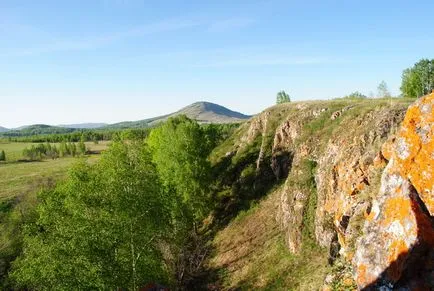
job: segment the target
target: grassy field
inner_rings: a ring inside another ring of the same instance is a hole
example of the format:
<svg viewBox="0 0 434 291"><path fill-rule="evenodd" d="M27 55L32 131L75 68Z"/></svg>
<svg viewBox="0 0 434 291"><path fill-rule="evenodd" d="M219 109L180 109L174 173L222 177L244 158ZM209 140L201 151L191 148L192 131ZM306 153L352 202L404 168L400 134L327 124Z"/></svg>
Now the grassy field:
<svg viewBox="0 0 434 291"><path fill-rule="evenodd" d="M3 165L0 165L0 201L3 199L10 199L19 195L24 195L30 192L38 192L42 186L48 183L53 183L64 177L71 165L78 158L60 158L62 159L51 160L47 160L25 163L7 163ZM100 157L97 155L87 157L91 162L96 160Z"/></svg>
<svg viewBox="0 0 434 291"><path fill-rule="evenodd" d="M0 150L4 150L7 157L7 163L0 163L0 201L7 200L20 195L24 195L30 192L36 192L45 185L53 183L64 177L71 165L76 159L71 157L52 160L46 160L30 162L15 162L22 158L22 150L32 145L31 143L0 143ZM87 149L94 151L100 151L106 149L108 145L107 141L97 144L91 143L86 143ZM99 157L99 155L90 155L88 158L90 162L95 162Z"/></svg>
<svg viewBox="0 0 434 291"><path fill-rule="evenodd" d="M13 162L24 158L22 154L23 150L32 146L32 145L36 145L39 143L11 142L0 142L0 151L4 149L6 156L6 161L9 162ZM92 142L85 142L86 146L86 148L92 151L99 151L103 150L107 148L109 142L107 141L102 141L97 144L96 144ZM56 145L58 148L59 144L60 143L52 143L52 145Z"/></svg>

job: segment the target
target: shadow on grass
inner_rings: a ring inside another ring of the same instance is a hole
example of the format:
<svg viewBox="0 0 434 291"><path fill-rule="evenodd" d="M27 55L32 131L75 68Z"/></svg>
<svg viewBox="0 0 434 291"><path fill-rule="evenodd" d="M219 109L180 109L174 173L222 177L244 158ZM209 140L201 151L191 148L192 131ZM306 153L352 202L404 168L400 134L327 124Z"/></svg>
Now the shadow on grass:
<svg viewBox="0 0 434 291"><path fill-rule="evenodd" d="M214 203L213 219L202 235L204 238L203 242L207 245L209 257L216 251L212 245L212 241L217 232L225 228L233 219L239 215L241 211L246 211L249 209L262 198L274 187L279 184L284 180L278 180L272 168L272 161L271 156L264 157L258 168L256 163L259 153L258 151L251 151L239 156L228 155L213 166L214 182L212 189L212 195ZM219 283L225 272L225 268L215 269L211 269L203 266L187 280L184 286L185 290L221 290L222 288ZM293 159L284 159L285 165L290 166L288 161ZM237 258L238 261L243 258Z"/></svg>

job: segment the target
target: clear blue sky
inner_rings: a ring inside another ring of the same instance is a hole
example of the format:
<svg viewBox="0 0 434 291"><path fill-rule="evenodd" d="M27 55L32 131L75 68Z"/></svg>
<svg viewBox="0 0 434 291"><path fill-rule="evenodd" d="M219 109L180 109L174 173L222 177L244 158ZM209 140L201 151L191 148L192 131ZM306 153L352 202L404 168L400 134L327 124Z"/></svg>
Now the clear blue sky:
<svg viewBox="0 0 434 291"><path fill-rule="evenodd" d="M112 122L141 119L167 113L198 100L211 101L245 113L256 113L273 104L276 92L284 88L295 100L323 99L341 96L356 90L368 94L375 91L379 81L385 80L393 94L398 94L402 70L422 58L434 58L434 1L375 0L345 1L308 0L302 1L219 1L71 0L41 1L0 0L0 126L10 127L38 123L54 124L88 122Z"/></svg>

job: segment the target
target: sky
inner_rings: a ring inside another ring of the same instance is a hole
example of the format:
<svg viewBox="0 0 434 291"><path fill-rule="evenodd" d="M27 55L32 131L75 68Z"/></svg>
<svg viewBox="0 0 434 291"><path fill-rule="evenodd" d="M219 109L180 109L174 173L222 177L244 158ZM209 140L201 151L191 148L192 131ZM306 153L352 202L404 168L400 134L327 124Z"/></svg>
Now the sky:
<svg viewBox="0 0 434 291"><path fill-rule="evenodd" d="M294 101L333 98L359 91L367 95L376 93L376 88L382 80L386 81L392 94L398 95L402 71L422 58L434 58L433 1L375 0L351 0L257 1L229 0L210 1L86 0L40 1L0 0L0 126L11 128L24 125L40 123L53 125L88 122L114 122L142 119L172 112L196 101L210 101L247 114L255 114L274 104L276 93L284 89Z"/></svg>

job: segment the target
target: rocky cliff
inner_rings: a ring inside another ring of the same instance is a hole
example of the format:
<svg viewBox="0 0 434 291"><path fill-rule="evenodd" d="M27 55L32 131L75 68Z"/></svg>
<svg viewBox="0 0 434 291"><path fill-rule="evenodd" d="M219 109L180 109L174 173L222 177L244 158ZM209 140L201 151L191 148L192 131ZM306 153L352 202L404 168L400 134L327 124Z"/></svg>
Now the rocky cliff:
<svg viewBox="0 0 434 291"><path fill-rule="evenodd" d="M410 290L423 290L434 287L434 231L433 222L434 200L434 93L420 99L409 107L411 100L341 100L282 104L268 109L241 126L233 136L216 150L211 158L217 168L224 170L215 194L222 199L222 209L215 216L233 217L240 210L251 209L218 232L213 243L215 251L207 267L224 273L218 279L221 288L270 287L274 279L266 272L278 272L280 280L288 280L280 285L296 289L361 289L369 289L406 287ZM276 237L285 242L290 258L306 261L316 260L317 275L314 281L303 273L303 267L276 255L273 265L261 271L255 271L261 262L267 264L258 252L267 253L277 245ZM291 270L281 270L279 266L291 266ZM269 248L261 248L259 244L266 244Z"/></svg>

